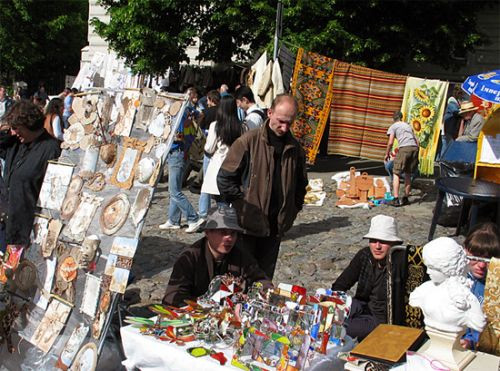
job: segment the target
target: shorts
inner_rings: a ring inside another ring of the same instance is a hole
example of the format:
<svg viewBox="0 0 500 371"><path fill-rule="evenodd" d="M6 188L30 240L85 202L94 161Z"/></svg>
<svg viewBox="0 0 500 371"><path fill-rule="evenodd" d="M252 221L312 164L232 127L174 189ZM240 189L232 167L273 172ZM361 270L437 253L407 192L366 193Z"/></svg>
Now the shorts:
<svg viewBox="0 0 500 371"><path fill-rule="evenodd" d="M410 175L415 171L418 165L418 158L419 148L416 146L408 146L404 147L400 147L398 152L395 157L394 164L393 173L399 176L403 173Z"/></svg>

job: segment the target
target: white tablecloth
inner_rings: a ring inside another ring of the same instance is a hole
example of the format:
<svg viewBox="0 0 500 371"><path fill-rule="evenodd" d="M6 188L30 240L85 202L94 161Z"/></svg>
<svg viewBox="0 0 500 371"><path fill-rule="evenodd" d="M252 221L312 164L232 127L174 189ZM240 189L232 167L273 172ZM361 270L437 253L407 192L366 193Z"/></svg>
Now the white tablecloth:
<svg viewBox="0 0 500 371"><path fill-rule="evenodd" d="M179 346L174 343L158 340L151 336L147 336L140 334L139 329L130 325L120 328L123 347L127 359L121 363L129 370L140 369L144 371L158 371L162 370L179 371L217 371L231 369L238 369L230 365L233 353L231 348L223 350L226 357L227 361L225 366L221 366L218 361L208 356L196 358L188 354L186 350L187 348L204 345L200 342L194 342L188 343L184 346Z"/></svg>

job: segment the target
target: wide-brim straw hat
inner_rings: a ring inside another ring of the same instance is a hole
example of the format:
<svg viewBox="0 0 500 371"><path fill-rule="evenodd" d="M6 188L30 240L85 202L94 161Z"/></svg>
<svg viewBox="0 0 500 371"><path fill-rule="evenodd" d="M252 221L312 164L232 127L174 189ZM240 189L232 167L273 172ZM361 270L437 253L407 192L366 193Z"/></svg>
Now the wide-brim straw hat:
<svg viewBox="0 0 500 371"><path fill-rule="evenodd" d="M462 114L467 112L474 111L478 109L472 102L468 101L467 102L463 102L460 106L459 114Z"/></svg>
<svg viewBox="0 0 500 371"><path fill-rule="evenodd" d="M394 242L402 243L403 241L398 235L398 229L397 224L394 218L389 216L383 215L377 215L371 219L371 223L369 231L363 238L368 239L374 239L383 241Z"/></svg>

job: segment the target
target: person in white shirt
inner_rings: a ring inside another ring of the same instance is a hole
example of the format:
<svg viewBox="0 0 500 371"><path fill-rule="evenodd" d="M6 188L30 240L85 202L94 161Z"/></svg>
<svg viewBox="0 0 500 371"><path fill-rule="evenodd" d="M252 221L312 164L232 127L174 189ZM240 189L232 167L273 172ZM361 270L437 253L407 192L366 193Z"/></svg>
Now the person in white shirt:
<svg viewBox="0 0 500 371"><path fill-rule="evenodd" d="M249 131L250 130L261 127L266 119L267 117L263 110L256 104L252 90L247 86L241 86L236 90L234 95L236 100L237 106L244 110L246 114L244 121Z"/></svg>

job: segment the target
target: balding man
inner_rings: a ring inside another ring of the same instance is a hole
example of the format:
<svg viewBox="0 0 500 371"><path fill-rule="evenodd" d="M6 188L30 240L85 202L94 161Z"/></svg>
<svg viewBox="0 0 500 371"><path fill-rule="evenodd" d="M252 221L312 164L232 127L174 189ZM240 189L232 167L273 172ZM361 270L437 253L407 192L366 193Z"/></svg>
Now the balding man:
<svg viewBox="0 0 500 371"><path fill-rule="evenodd" d="M292 96L283 94L276 97L268 111L268 118L260 129L249 131L235 141L231 147L218 175L217 181L221 196L238 210L239 221L244 230L241 243L255 258L268 277L273 277L282 236L292 225L298 213L302 208L308 182L305 163L305 152L289 131L297 112L297 103Z"/></svg>

